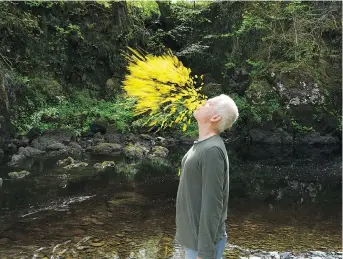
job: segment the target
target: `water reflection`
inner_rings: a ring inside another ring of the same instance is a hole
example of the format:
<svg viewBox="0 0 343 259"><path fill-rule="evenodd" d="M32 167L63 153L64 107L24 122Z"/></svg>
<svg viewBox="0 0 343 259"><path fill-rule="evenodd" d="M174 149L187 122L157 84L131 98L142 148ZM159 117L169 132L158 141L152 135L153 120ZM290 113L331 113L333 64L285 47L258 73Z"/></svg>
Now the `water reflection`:
<svg viewBox="0 0 343 259"><path fill-rule="evenodd" d="M31 173L27 178L17 181L10 181L5 176L12 168L1 168L0 177L4 178L3 188L0 189L0 245L0 256L24 258L125 258L131 257L153 259L165 258L174 259L183 258L183 249L175 243L175 199L178 182L176 175L179 160L186 148L182 147L171 152L168 161L158 161L154 163L127 161L120 157L84 157L89 166L85 168L66 171L56 167L56 159L49 158L31 161L30 166ZM298 253L311 250L330 251L341 251L341 213L340 180L341 166L340 157L308 157L304 155L299 159L288 157L270 159L264 156L259 160L247 155L243 158L237 153L230 151L231 171L231 194L228 224L229 243L225 252L226 258L236 258L246 250L291 251ZM301 183L307 183L304 193L309 192L306 188L312 183L319 183L322 189L311 188L311 196L315 191L317 202L307 201L300 202ZM92 165L105 160L115 160L116 167L100 172L95 170ZM276 192L275 197L270 195L275 188ZM279 201L274 198L282 195Z"/></svg>

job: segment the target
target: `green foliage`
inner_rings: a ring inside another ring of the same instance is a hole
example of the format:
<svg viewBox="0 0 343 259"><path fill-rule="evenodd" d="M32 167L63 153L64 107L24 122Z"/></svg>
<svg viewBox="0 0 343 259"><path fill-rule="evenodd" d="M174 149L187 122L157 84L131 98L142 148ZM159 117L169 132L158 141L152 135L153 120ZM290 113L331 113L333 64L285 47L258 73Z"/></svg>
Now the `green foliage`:
<svg viewBox="0 0 343 259"><path fill-rule="evenodd" d="M88 92L79 92L68 99L60 101L60 103L54 106L47 106L35 112L30 116L21 120L16 126L21 130L26 131L32 127L38 127L42 129L46 129L58 127L71 129L78 133L84 132L88 130L90 124L95 121L101 121L113 126L120 132L124 132L130 130L130 125L133 119L133 100L119 98L112 100L105 101L103 100L96 100L91 97Z"/></svg>
<svg viewBox="0 0 343 259"><path fill-rule="evenodd" d="M293 119L292 118L291 122L293 130L297 131L295 132L304 133L309 133L314 132L314 131L313 127L309 127L304 125L302 125L295 120Z"/></svg>
<svg viewBox="0 0 343 259"><path fill-rule="evenodd" d="M58 26L55 26L56 30L63 36L71 35L72 34L76 34L77 37L82 39L83 41L84 39L80 30L80 26L71 24L69 23L67 27L65 29Z"/></svg>

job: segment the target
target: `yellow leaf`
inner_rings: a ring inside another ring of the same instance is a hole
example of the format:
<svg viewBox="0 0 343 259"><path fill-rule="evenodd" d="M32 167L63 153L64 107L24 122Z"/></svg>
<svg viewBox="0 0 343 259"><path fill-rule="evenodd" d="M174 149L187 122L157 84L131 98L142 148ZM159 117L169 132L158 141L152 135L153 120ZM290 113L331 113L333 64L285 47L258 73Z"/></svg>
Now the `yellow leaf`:
<svg viewBox="0 0 343 259"><path fill-rule="evenodd" d="M186 131L187 128L187 124L185 124L184 123L183 128L183 129L181 130Z"/></svg>

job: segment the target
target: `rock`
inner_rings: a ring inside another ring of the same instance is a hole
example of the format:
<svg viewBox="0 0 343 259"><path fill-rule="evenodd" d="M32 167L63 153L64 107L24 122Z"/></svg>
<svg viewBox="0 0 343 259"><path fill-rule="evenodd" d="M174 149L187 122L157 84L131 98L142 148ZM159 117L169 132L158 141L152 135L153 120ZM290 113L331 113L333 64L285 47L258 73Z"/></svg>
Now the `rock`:
<svg viewBox="0 0 343 259"><path fill-rule="evenodd" d="M324 257L328 256L327 255L325 252L319 251L311 251L310 253L315 256Z"/></svg>
<svg viewBox="0 0 343 259"><path fill-rule="evenodd" d="M91 152L95 154L100 154L104 155L117 154L122 150L122 146L120 144L110 143L102 143L95 146L91 147Z"/></svg>
<svg viewBox="0 0 343 259"><path fill-rule="evenodd" d="M0 188L1 188L3 183L3 179L1 177L0 179Z"/></svg>
<svg viewBox="0 0 343 259"><path fill-rule="evenodd" d="M168 156L169 150L167 148L160 146L154 146L153 148L152 146L151 155L153 156L160 157L164 158Z"/></svg>
<svg viewBox="0 0 343 259"><path fill-rule="evenodd" d="M102 133L99 132L97 133L93 136L93 144L96 145L100 144L105 142L104 134L103 136Z"/></svg>
<svg viewBox="0 0 343 259"><path fill-rule="evenodd" d="M13 155L10 162L8 162L8 166L17 166L21 163L25 161L27 158L22 154L17 154Z"/></svg>
<svg viewBox="0 0 343 259"><path fill-rule="evenodd" d="M81 146L79 144L75 142L71 142L67 147L67 153L70 155L76 156L80 156L81 155L83 150Z"/></svg>
<svg viewBox="0 0 343 259"><path fill-rule="evenodd" d="M284 131L280 130L255 129L251 129L250 131L250 135L252 142L256 143L260 143L273 145L282 144L291 144L292 142L292 136L288 133Z"/></svg>
<svg viewBox="0 0 343 259"><path fill-rule="evenodd" d="M96 247L100 247L104 245L106 243L102 242L94 242L90 244L91 246Z"/></svg>
<svg viewBox="0 0 343 259"><path fill-rule="evenodd" d="M28 138L26 137L22 137L19 141L18 147L27 147L28 146L30 142Z"/></svg>
<svg viewBox="0 0 343 259"><path fill-rule="evenodd" d="M166 138L160 137L156 137L155 140L156 145L162 146L165 147L171 147L176 145L176 140L172 138Z"/></svg>
<svg viewBox="0 0 343 259"><path fill-rule="evenodd" d="M107 132L104 136L106 143L121 143L122 139L121 135L120 135L116 133L111 133Z"/></svg>
<svg viewBox="0 0 343 259"><path fill-rule="evenodd" d="M5 238L1 238L0 241L0 245L4 245L8 243L10 240L11 239Z"/></svg>
<svg viewBox="0 0 343 259"><path fill-rule="evenodd" d="M50 145L45 149L48 151L54 151L62 149L66 149L66 146L64 144L60 143L57 143Z"/></svg>
<svg viewBox="0 0 343 259"><path fill-rule="evenodd" d="M27 136L27 137L29 141L30 144L35 138L36 138L40 136L42 132L41 132L40 128L36 127L34 127L30 129L26 136Z"/></svg>
<svg viewBox="0 0 343 259"><path fill-rule="evenodd" d="M72 157L68 157L68 158L61 160L57 161L57 165L59 166L63 166L68 165L75 163L75 161Z"/></svg>
<svg viewBox="0 0 343 259"><path fill-rule="evenodd" d="M93 122L90 126L90 131L94 133L94 134L100 132L98 133L104 134L106 133L106 129L105 125L101 124L103 123L97 122Z"/></svg>
<svg viewBox="0 0 343 259"><path fill-rule="evenodd" d="M18 154L22 154L23 155L27 158L43 155L47 152L43 151L30 147L20 147L18 153Z"/></svg>
<svg viewBox="0 0 343 259"><path fill-rule="evenodd" d="M143 146L139 144L128 144L123 150L124 155L128 158L133 159L138 158L136 159L141 159L147 155L149 151L149 149L144 146Z"/></svg>
<svg viewBox="0 0 343 259"><path fill-rule="evenodd" d="M84 162L75 162L77 163L73 163L63 167L63 168L68 169L76 168L81 167L87 167L88 165L88 163Z"/></svg>
<svg viewBox="0 0 343 259"><path fill-rule="evenodd" d="M13 154L17 152L18 150L17 146L13 143L9 143L7 146L7 149L8 153Z"/></svg>
<svg viewBox="0 0 343 259"><path fill-rule="evenodd" d="M67 155L69 154L67 149L62 149L58 150L55 150L48 153L48 156L62 156Z"/></svg>
<svg viewBox="0 0 343 259"><path fill-rule="evenodd" d="M31 173L29 172L24 170L22 171L16 172L12 172L8 173L8 176L12 179L21 179L25 177Z"/></svg>
<svg viewBox="0 0 343 259"><path fill-rule="evenodd" d="M44 131L42 136L40 136L32 141L31 145L35 148L41 150L46 150L48 146L58 143L68 144L75 138L75 134L70 130L66 129L50 129L52 130L48 130Z"/></svg>
<svg viewBox="0 0 343 259"><path fill-rule="evenodd" d="M275 251L276 252L270 252L269 254L271 258L272 259L280 259L280 257L279 253Z"/></svg>
<svg viewBox="0 0 343 259"><path fill-rule="evenodd" d="M150 135L146 134L140 134L140 137L145 140L152 140L150 141L154 140L154 137Z"/></svg>
<svg viewBox="0 0 343 259"><path fill-rule="evenodd" d="M280 259L291 259L292 254L289 252L285 252L280 254Z"/></svg>
<svg viewBox="0 0 343 259"><path fill-rule="evenodd" d="M105 161L101 163L98 163L94 164L94 166L96 169L103 170L109 167L114 167L115 165L116 164L112 161Z"/></svg>

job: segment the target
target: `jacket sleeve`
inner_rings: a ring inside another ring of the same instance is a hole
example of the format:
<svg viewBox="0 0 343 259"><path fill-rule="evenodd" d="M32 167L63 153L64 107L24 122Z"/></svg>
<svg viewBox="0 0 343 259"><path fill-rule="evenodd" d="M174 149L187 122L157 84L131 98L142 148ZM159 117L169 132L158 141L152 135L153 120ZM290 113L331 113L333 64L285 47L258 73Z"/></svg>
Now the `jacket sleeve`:
<svg viewBox="0 0 343 259"><path fill-rule="evenodd" d="M198 245L198 256L204 259L214 259L216 254L216 247L215 240L220 222L223 206L223 187L225 164L225 160L223 152L217 147L211 147L203 153L201 168L202 182L202 192L201 211L199 224Z"/></svg>

